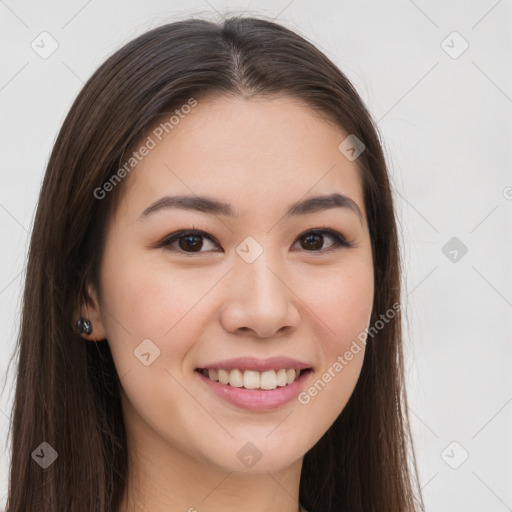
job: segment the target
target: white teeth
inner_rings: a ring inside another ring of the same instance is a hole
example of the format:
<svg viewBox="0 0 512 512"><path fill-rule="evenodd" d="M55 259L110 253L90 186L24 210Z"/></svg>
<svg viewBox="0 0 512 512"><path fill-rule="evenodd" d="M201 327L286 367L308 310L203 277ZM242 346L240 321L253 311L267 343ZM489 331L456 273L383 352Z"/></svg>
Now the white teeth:
<svg viewBox="0 0 512 512"><path fill-rule="evenodd" d="M276 374L277 382L277 386L279 386L281 387L286 385L287 383L287 374L286 369L279 369Z"/></svg>
<svg viewBox="0 0 512 512"><path fill-rule="evenodd" d="M245 372L244 370L243 380L243 384L246 389L252 389L259 388L260 386L260 374L258 371L246 370Z"/></svg>
<svg viewBox="0 0 512 512"><path fill-rule="evenodd" d="M241 371L237 369L233 369L232 371L231 369L230 375L229 382L231 386L236 387L243 387L244 383L244 377Z"/></svg>
<svg viewBox="0 0 512 512"><path fill-rule="evenodd" d="M206 369L202 370L203 375L208 376L211 380L220 382L221 384L228 385L235 387L243 387L246 389L257 389L270 390L292 384L301 374L300 370L291 368L287 369L282 369L260 372L253 370L248 370L242 371L238 369L226 370Z"/></svg>
<svg viewBox="0 0 512 512"><path fill-rule="evenodd" d="M225 370L220 369L219 371L218 369L218 378L220 383L225 384L229 384L229 382L230 374Z"/></svg>
<svg viewBox="0 0 512 512"><path fill-rule="evenodd" d="M261 373L261 378L260 387L263 389L268 390L275 389L277 386L277 379L276 372L273 370L269 370L271 371L266 371Z"/></svg>

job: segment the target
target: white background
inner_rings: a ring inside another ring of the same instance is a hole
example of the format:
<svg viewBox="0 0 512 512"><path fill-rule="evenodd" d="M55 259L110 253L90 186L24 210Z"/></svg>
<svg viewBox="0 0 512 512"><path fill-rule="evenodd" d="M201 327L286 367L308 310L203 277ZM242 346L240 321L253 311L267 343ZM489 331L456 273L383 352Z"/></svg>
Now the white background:
<svg viewBox="0 0 512 512"><path fill-rule="evenodd" d="M40 185L53 142L67 112L86 79L114 51L139 34L161 24L194 15L219 20L219 12L263 14L301 33L326 53L355 85L376 121L383 138L397 202L403 250L406 315L407 373L413 431L415 437L420 475L427 511L501 512L512 508L512 388L511 383L512 285L511 254L512 244L512 75L511 71L512 11L511 0L429 2L425 0L359 1L294 0L249 2L142 0L104 2L79 0L47 2L0 0L0 104L1 156L0 221L2 245L0 275L0 390L0 506L5 504L9 451L4 449L12 403L14 368L6 369L16 340L28 241ZM30 46L43 30L49 32L60 46L48 59L42 59ZM454 236L469 249L453 263L441 249ZM470 45L459 57L451 58L464 46L455 31ZM460 461L466 450L470 457L457 469L450 468Z"/></svg>

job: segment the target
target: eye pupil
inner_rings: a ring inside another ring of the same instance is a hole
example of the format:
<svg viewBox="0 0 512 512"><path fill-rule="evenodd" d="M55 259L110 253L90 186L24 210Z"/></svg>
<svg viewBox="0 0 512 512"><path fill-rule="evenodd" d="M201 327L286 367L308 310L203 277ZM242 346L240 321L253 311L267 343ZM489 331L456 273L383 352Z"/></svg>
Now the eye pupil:
<svg viewBox="0 0 512 512"><path fill-rule="evenodd" d="M322 239L322 235L316 234L310 234L304 237L304 239L307 242L303 245L310 246L304 248L315 249L319 249L322 247L323 243ZM317 243L314 242L316 241Z"/></svg>
<svg viewBox="0 0 512 512"><path fill-rule="evenodd" d="M320 229L318 230L311 230L299 237L295 243L300 242L302 249L308 252L323 254L330 253L340 248L346 248L354 246L345 240L344 236L330 230ZM210 236L202 231L193 232L182 230L171 235L160 242L159 247L163 247L172 252L193 253L203 253L204 241L206 239L215 245L220 245ZM327 249L323 249L323 245L326 236L334 241ZM173 246L177 243L179 248ZM209 251L213 253L219 251Z"/></svg>
<svg viewBox="0 0 512 512"><path fill-rule="evenodd" d="M202 237L198 235L190 234L192 235L187 235L180 237L179 241L179 245L181 249L186 250L191 249L195 252L200 250L202 246ZM192 240L191 245L187 245L190 240ZM187 242L182 242L185 240Z"/></svg>

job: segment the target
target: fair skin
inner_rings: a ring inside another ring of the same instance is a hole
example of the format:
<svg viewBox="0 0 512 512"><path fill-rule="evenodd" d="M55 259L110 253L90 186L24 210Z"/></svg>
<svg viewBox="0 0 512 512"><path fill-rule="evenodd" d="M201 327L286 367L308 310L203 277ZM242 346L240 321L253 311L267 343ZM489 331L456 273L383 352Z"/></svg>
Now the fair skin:
<svg viewBox="0 0 512 512"><path fill-rule="evenodd" d="M359 170L337 148L347 134L298 101L283 96L251 100L227 97L201 101L125 178L120 204L109 222L100 273L100 293L89 285L91 301L80 313L92 321L90 340L108 339L122 387L121 396L127 433L129 460L128 491L118 512L206 511L211 512L297 512L300 476L304 454L320 439L346 405L359 376L365 350L361 350L307 405L295 399L275 409L255 412L238 407L214 395L195 370L210 362L245 356L261 358L287 356L307 362L312 369L302 387L306 390L325 373L369 324L374 290L372 256ZM141 217L142 212L164 195L178 195L206 196L229 204L238 215L233 217L165 207ZM284 217L290 203L336 192L348 197L359 207L361 217L348 206ZM195 228L213 237L172 243L172 247L155 246L175 231ZM235 249L250 236L264 249L260 256L249 264ZM161 353L150 365L142 364L133 352L147 338ZM339 233L354 246L336 248L335 241L328 233L309 241L308 230L324 227ZM246 467L236 454L250 441L262 456L252 467ZM200 250L186 249L198 243Z"/></svg>

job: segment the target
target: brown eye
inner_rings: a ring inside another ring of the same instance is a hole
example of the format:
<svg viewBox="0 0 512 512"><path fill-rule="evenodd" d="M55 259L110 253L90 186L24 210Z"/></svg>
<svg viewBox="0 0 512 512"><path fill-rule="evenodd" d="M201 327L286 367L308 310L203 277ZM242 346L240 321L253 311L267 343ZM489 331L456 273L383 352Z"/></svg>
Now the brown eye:
<svg viewBox="0 0 512 512"><path fill-rule="evenodd" d="M211 252L220 252L214 248L221 246L210 236L203 231L195 230L181 230L170 235L158 243L156 247L165 249L173 252L195 254L193 253ZM329 229L316 229L307 231L298 238L302 250L312 253L327 253L343 247L351 247L354 245L347 241L341 234ZM332 243L327 248L323 248L326 239L331 239ZM203 250L205 246L205 240L207 249ZM211 248L207 247L210 242Z"/></svg>
<svg viewBox="0 0 512 512"><path fill-rule="evenodd" d="M331 230L311 230L299 237L299 240L303 249L309 252L329 252L341 247L351 247L352 245L340 234ZM335 241L323 251L322 247L324 243L325 237L330 238Z"/></svg>
<svg viewBox="0 0 512 512"><path fill-rule="evenodd" d="M308 250L318 250L322 248L324 240L323 239L323 235L319 234L308 234L303 238L304 242L303 247Z"/></svg>
<svg viewBox="0 0 512 512"><path fill-rule="evenodd" d="M156 247L162 247L170 251L190 253L196 253L207 252L202 250L204 245L204 239L216 245L212 238L202 231L194 230L190 230L186 231L180 231L172 234L160 242ZM177 249L175 245L176 241L179 244Z"/></svg>
<svg viewBox="0 0 512 512"><path fill-rule="evenodd" d="M179 246L182 249L186 251L190 249L192 251L196 252L200 250L203 244L202 237L201 235L190 234L192 235L186 235L178 238Z"/></svg>

